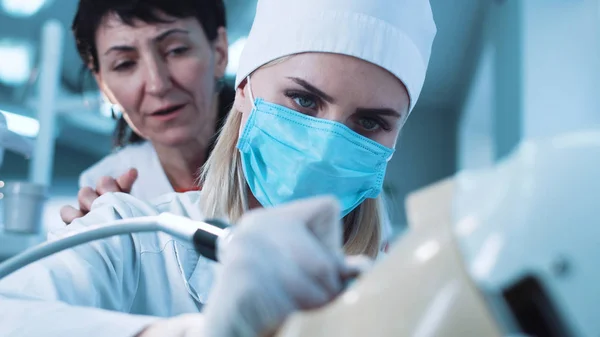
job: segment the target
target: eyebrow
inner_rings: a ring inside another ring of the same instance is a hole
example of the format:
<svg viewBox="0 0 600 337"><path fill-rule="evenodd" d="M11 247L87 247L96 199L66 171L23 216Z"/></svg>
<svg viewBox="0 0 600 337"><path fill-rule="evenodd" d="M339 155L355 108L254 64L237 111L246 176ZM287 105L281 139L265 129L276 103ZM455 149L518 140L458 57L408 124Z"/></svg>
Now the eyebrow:
<svg viewBox="0 0 600 337"><path fill-rule="evenodd" d="M335 101L332 97L308 82L300 78L294 77L289 77L287 78L291 80L305 88L308 91L317 96L330 103L334 103Z"/></svg>
<svg viewBox="0 0 600 337"><path fill-rule="evenodd" d="M357 108L356 111L359 114L374 114L386 116L390 116L399 118L403 117L401 113L395 110L388 108Z"/></svg>
<svg viewBox="0 0 600 337"><path fill-rule="evenodd" d="M179 28L174 28L165 31L153 38L154 43L155 42L160 42L167 38L169 36L173 34L178 34L176 33L189 35L189 31ZM106 55L114 51L126 51L124 52L134 51L135 49L134 47L126 45L118 45L110 48L103 54Z"/></svg>
<svg viewBox="0 0 600 337"><path fill-rule="evenodd" d="M156 42L160 42L167 38L169 36L173 34L179 33L187 35L189 35L189 31L184 29L178 28L172 28L174 29L167 30L164 32L160 34L153 39Z"/></svg>

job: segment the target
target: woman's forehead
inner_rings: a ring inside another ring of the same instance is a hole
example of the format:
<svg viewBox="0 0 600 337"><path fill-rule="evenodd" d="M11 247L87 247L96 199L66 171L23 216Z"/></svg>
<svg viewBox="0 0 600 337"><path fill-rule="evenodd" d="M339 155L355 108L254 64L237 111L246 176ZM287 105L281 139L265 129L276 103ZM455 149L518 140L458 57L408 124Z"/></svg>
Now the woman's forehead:
<svg viewBox="0 0 600 337"><path fill-rule="evenodd" d="M99 44L103 41L107 41L124 40L121 42L130 42L137 36L145 36L150 37L155 36L164 31L175 28L183 29L189 31L193 31L202 28L195 18L176 18L164 15L160 17L165 19L165 22L145 22L136 18L131 22L125 22L115 13L108 13L103 19L97 30L96 36Z"/></svg>
<svg viewBox="0 0 600 337"><path fill-rule="evenodd" d="M361 59L346 55L330 53L303 53L291 56L264 68L264 75L271 80L277 78L278 83L295 78L300 78L332 96L356 97L354 98L364 97L363 101L367 99L380 102L384 101L388 104L399 106L404 105L408 99L404 85L398 78L386 70L376 65Z"/></svg>

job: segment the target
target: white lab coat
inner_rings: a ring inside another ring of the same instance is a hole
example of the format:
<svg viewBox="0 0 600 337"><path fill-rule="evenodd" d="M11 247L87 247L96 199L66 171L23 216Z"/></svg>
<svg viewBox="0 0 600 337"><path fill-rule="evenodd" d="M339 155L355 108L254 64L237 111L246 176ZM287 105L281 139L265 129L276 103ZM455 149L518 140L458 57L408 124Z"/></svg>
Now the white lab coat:
<svg viewBox="0 0 600 337"><path fill-rule="evenodd" d="M95 189L97 183L100 178L104 176L109 176L117 178L131 168L136 168L138 171L138 178L134 184L130 194L137 198L144 200L151 200L162 195L175 192L167 177L155 151L150 141L139 144L131 144L127 146L115 153L107 156L93 166L84 171L80 176L79 184L80 188L87 186ZM383 209L382 217L384 220L382 227L382 246L391 239L393 232L387 209Z"/></svg>
<svg viewBox="0 0 600 337"><path fill-rule="evenodd" d="M217 264L197 254L192 246L163 233L140 233L110 238L83 245L48 257L14 273L0 282L0 336L62 336L112 336L134 336L159 317L167 317L187 313L199 312L207 299ZM52 233L50 237L60 237L87 227L118 219L139 216L156 215L165 211L195 219L202 219L199 206L200 192L189 192L162 196L152 203L144 202L127 194L120 193L103 195L93 204L93 212L65 227Z"/></svg>
<svg viewBox="0 0 600 337"><path fill-rule="evenodd" d="M104 176L109 176L117 178L132 168L138 169L138 177L133 186L130 194L137 198L144 200L151 200L162 195L175 192L165 173L152 144L149 142L144 142L139 144L130 144L116 152L107 156L97 163L83 172L80 176L79 181L80 188L87 186L95 188L99 179Z"/></svg>

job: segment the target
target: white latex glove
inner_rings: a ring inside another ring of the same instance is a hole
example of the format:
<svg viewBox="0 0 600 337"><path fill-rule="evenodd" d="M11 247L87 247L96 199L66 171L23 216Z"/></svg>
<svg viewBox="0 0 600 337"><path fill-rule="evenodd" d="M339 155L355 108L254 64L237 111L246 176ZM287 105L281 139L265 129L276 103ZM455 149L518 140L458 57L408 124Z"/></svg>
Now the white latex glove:
<svg viewBox="0 0 600 337"><path fill-rule="evenodd" d="M226 245L223 256L218 256L222 265L207 304L202 314L191 314L159 321L142 332L139 337L175 336L182 337L225 337L262 336L274 333L288 315L295 311L316 308L329 302L343 290L344 281L369 267L371 261L363 257L350 257L344 260L342 245L342 225L339 219L340 209L336 199L327 196L303 200L273 208L255 210L244 215L236 227L232 238Z"/></svg>
<svg viewBox="0 0 600 337"><path fill-rule="evenodd" d="M204 336L218 337L259 336L271 334L280 326L288 315L297 310L316 308L329 302L343 290L345 278L354 272L344 262L342 247L342 225L339 219L340 209L336 199L329 197L320 197L300 201L274 208L261 209L247 213L236 227L232 239L226 246L224 256L219 257L223 265L204 311L206 322Z"/></svg>

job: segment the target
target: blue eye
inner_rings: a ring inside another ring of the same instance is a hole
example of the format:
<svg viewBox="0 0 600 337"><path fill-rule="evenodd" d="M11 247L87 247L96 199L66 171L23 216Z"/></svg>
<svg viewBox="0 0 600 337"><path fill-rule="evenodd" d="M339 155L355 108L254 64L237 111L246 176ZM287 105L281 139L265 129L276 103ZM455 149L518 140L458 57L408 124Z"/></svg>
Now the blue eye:
<svg viewBox="0 0 600 337"><path fill-rule="evenodd" d="M289 98L292 102L289 103L289 107L293 109L306 110L300 112L307 114L314 115L317 110L322 106L321 102L319 98L309 93L293 90L284 90L284 95Z"/></svg>
<svg viewBox="0 0 600 337"><path fill-rule="evenodd" d="M310 109L316 109L317 105L315 101L308 97L301 96L297 95L296 97L293 97L293 99L300 107Z"/></svg>
<svg viewBox="0 0 600 337"><path fill-rule="evenodd" d="M380 127L381 129L381 124L377 121L373 119L367 118L363 118L359 119L358 124L366 131L377 131Z"/></svg>

